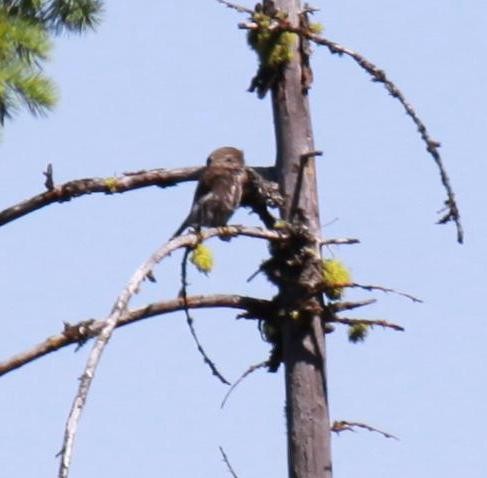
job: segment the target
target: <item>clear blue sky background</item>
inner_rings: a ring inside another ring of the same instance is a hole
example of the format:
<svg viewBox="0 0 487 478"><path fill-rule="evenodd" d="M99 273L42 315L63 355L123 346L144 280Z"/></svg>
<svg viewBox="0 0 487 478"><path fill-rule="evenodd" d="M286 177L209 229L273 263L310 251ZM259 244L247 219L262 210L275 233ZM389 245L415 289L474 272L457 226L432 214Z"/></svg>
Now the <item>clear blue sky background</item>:
<svg viewBox="0 0 487 478"><path fill-rule="evenodd" d="M361 421L400 436L399 442L365 432L343 434L333 439L335 477L485 477L486 361L485 279L486 265L485 121L487 70L485 66L487 4L483 1L424 0L416 1L315 1L328 37L360 51L388 72L408 97L438 140L461 206L466 233L465 246L456 245L453 226L434 226L444 197L436 169L402 107L352 62L319 49L313 57L315 81L311 96L316 146L325 153L319 160L320 203L325 237L359 237L363 243L326 251L346 261L358 282L381 284L410 292L426 300L417 306L399 297L376 294L381 302L351 316L388 319L406 326L405 334L375 329L365 344L349 345L343 328L327 338L331 418ZM58 83L62 100L48 119L33 119L24 113L6 126L0 146L0 209L43 191L43 169L51 161L56 182L143 169L203 164L208 152L222 144L242 147L250 165L272 165L275 151L269 100L260 101L245 91L255 70L255 59L236 25L243 17L211 0L183 3L175 0L135 2L107 0L103 22L96 34L59 38L48 71ZM76 442L72 477L106 476L228 477L217 448L222 444L240 477L286 477L283 375L258 372L241 385L222 412L218 407L226 389L210 375L193 345L182 314L151 319L116 332L99 367ZM108 315L112 302L137 266L177 227L189 209L194 183L165 190L154 188L113 196L97 195L46 208L0 229L2 311L1 360L61 330L63 323ZM0 379L0 475L12 478L48 478L56 475L64 424L90 345L76 353L69 347ZM195 312L196 326L208 352L230 380L267 356L268 346L261 341L255 324L234 320L235 311ZM266 255L265 245L240 238L230 243L212 242L217 266L208 279L191 269L190 292L237 292L270 298L274 292L261 276L248 285L245 281ZM134 305L171 297L178 293L179 252L157 270L158 284L146 284ZM257 225L257 218L240 210L233 222ZM349 292L350 300L368 297L365 293Z"/></svg>

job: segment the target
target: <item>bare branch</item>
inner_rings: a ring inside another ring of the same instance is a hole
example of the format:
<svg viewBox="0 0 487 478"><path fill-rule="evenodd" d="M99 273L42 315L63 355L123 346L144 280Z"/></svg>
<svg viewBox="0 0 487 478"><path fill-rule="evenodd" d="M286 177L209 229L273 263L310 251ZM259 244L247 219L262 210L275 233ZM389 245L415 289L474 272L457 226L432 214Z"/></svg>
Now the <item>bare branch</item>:
<svg viewBox="0 0 487 478"><path fill-rule="evenodd" d="M221 382L227 385L230 385L230 381L229 383L218 370L214 362L210 359L199 340L194 327L194 321L189 312L187 296L187 260L191 250L190 248L186 248L183 257L181 265L181 290L180 294L183 300L184 306L184 311L187 324L199 352L202 356L204 361L209 367L211 370L213 375L217 377Z"/></svg>
<svg viewBox="0 0 487 478"><path fill-rule="evenodd" d="M458 207L456 203L455 194L451 185L450 180L445 168L439 151L440 143L432 138L425 124L420 118L413 107L407 100L402 92L386 75L386 73L359 53L313 33L308 31L306 32L300 29L290 29L304 36L310 40L320 45L326 46L332 54L346 55L351 58L372 77L374 81L382 83L390 94L400 102L407 114L415 124L428 152L432 157L438 167L442 184L447 194L445 205L447 212L437 223L443 224L452 221L455 223L457 231L457 242L463 243L464 234Z"/></svg>
<svg viewBox="0 0 487 478"><path fill-rule="evenodd" d="M369 291L376 290L386 293L392 293L406 298L414 302L419 303L423 303L422 300L412 295L394 289L376 285L367 285L351 282L344 283L334 283L332 288L358 288ZM317 291L325 292L330 287L323 283L316 288L311 291L314 292L319 292Z"/></svg>
<svg viewBox="0 0 487 478"><path fill-rule="evenodd" d="M174 186L179 183L198 179L203 168L199 167L182 168L170 170L156 169L147 171L125 172L122 176L102 178L90 178L73 180L55 187L52 176L52 166L48 165L47 171L42 174L46 177L45 185L48 191L34 196L0 212L0 226L1 226L51 204L67 202L74 198L95 193L114 194L151 186L166 187ZM282 201L277 184L271 178L273 169L260 167L246 167L248 180L246 184L241 206L252 209L269 229L273 227L275 220L272 215L268 212L267 207L278 207Z"/></svg>
<svg viewBox="0 0 487 478"><path fill-rule="evenodd" d="M350 283L343 285L343 287L358 288L370 291L375 290L381 291L387 293L392 293L409 299L414 302L418 303L422 303L424 302L420 299L407 293L402 292L397 290L376 285L365 285L357 283Z"/></svg>
<svg viewBox="0 0 487 478"><path fill-rule="evenodd" d="M439 150L441 144L432 138L425 124L420 118L412 106L405 97L401 90L389 79L384 71L368 60L361 54L353 50L318 35L307 29L300 27L294 27L286 20L275 18L276 22L273 26L275 31L281 30L295 33L319 45L326 46L332 54L345 55L351 58L372 77L373 81L382 83L392 97L396 98L400 102L407 114L415 124L428 152L435 162L439 170L441 181L447 195L444 208L446 212L436 223L443 224L450 222L454 222L457 230L457 241L463 244L464 234L461 219L455 196L450 180L443 163ZM243 22L238 25L240 29L255 30L260 27L254 22Z"/></svg>
<svg viewBox="0 0 487 478"><path fill-rule="evenodd" d="M0 363L0 376L22 367L48 354L73 344L82 344L99 334L105 324L105 320L94 320L90 319L73 325L65 324L64 330L60 333L50 337L35 346ZM245 296L220 294L220 295L199 296L187 296L187 305L190 309L207 308L230 308L249 311L250 315L254 319L258 317L264 318L270 315L272 310L272 305L270 301ZM132 324L141 320L183 310L185 306L182 297L177 299L153 303L146 306L129 311L117 322L117 328Z"/></svg>
<svg viewBox="0 0 487 478"><path fill-rule="evenodd" d="M230 2L225 0L216 0L217 2L226 6L229 8L233 9L240 13L244 13L253 14L254 12L253 10Z"/></svg>
<svg viewBox="0 0 487 478"><path fill-rule="evenodd" d="M366 299L368 300L349 302L337 302L328 304L328 308L335 313L347 310L351 310L357 308L365 306L370 305L378 301L375 299Z"/></svg>
<svg viewBox="0 0 487 478"><path fill-rule="evenodd" d="M62 203L78 197L94 193L115 194L150 186L166 187L173 186L178 183L197 179L202 167L192 167L169 170L157 169L132 173L125 173L121 176L102 178L90 178L74 180L55 186L47 191L32 197L6 209L0 212L0 226L4 225L25 215L54 203Z"/></svg>
<svg viewBox="0 0 487 478"><path fill-rule="evenodd" d="M336 245L351 245L360 243L360 239L350 238L338 238L334 239L330 239L322 240L320 243L321 246Z"/></svg>
<svg viewBox="0 0 487 478"><path fill-rule="evenodd" d="M269 361L267 360L256 364L252 365L233 383L231 387L226 394L221 404L221 408L223 409L228 399L231 394L240 383L248 376L252 373L261 368L263 368L269 365Z"/></svg>
<svg viewBox="0 0 487 478"><path fill-rule="evenodd" d="M238 226L227 226L219 228L212 228L198 234L192 233L177 237L160 246L149 259L136 270L128 284L116 300L111 312L98 336L90 354L84 371L80 379L79 387L66 424L58 478L68 478L75 436L82 411L97 367L104 349L110 338L114 329L121 318L127 311L128 304L133 295L137 293L143 280L150 274L155 266L165 257L177 248L184 247L193 247L203 240L216 236L231 237L238 235L249 235L253 237L279 238L283 235L274 235L272 231L265 231L261 229Z"/></svg>
<svg viewBox="0 0 487 478"><path fill-rule="evenodd" d="M355 432L355 428L361 428L369 431L378 433L382 435L387 438L391 438L396 440L400 440L395 436L393 435L375 428L363 423L358 422L338 421L334 421L332 427L332 431L338 434L344 431L350 431Z"/></svg>
<svg viewBox="0 0 487 478"><path fill-rule="evenodd" d="M383 320L354 319L338 317L334 316L330 318L327 318L327 322L332 322L339 323L351 326L361 324L373 327L374 326L380 326L384 328L389 328L398 331L403 331L405 330L402 326Z"/></svg>
<svg viewBox="0 0 487 478"><path fill-rule="evenodd" d="M219 446L219 449L222 456L223 460L227 467L229 471L233 478L238 478L238 476L232 467L225 452L221 446ZM219 1L221 0L216 0Z"/></svg>

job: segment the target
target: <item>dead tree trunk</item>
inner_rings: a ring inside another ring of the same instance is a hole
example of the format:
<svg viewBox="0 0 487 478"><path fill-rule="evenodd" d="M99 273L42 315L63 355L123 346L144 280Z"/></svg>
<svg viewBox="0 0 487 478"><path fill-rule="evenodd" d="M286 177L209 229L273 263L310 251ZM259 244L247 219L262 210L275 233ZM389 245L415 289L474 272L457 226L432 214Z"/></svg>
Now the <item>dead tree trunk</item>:
<svg viewBox="0 0 487 478"><path fill-rule="evenodd" d="M320 317L315 315L305 333L296 322L288 318L284 326L282 347L286 386L286 408L288 439L289 478L332 478L331 459L330 426L327 396L324 335ZM298 50L292 61L286 66L283 76L272 89L272 98L277 150L276 168L279 182L286 199L281 214L286 221L304 223L314 235L320 236L319 213L314 156L305 160L302 156L314 150L313 135L307 94L303 88L303 62ZM275 0L276 8L289 14L289 19L293 25L298 25L301 8L301 0ZM280 292L281 297L299 304L299 287L290 286Z"/></svg>

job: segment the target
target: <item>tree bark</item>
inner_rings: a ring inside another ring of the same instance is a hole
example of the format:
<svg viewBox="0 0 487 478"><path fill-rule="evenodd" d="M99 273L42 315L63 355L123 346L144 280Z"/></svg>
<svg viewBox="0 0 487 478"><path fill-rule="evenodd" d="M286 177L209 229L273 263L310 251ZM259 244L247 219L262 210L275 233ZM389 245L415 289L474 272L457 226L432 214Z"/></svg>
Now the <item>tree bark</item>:
<svg viewBox="0 0 487 478"><path fill-rule="evenodd" d="M283 338L283 360L285 369L288 446L289 478L332 478L330 426L327 395L324 335L320 317L315 316L304 333L296 320L287 319L284 325ZM283 76L272 89L272 100L277 148L276 169L281 189L286 199L280 215L287 221L304 223L314 235L320 236L319 210L314 156L303 161L303 155L315 151L307 92L303 90L302 60L298 49L292 61L286 66ZM301 0L274 0L278 9L289 13L289 19L293 25L298 25L301 8ZM292 286L280 291L280 295L299 303L300 298L295 296L301 288Z"/></svg>

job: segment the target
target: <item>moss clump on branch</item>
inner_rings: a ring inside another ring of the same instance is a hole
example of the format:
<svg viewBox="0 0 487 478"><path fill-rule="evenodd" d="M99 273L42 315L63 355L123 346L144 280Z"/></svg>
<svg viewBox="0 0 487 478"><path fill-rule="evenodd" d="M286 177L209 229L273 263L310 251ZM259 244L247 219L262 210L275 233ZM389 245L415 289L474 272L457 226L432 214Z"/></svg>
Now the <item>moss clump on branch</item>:
<svg viewBox="0 0 487 478"><path fill-rule="evenodd" d="M309 23L308 28L309 32L313 33L314 34L321 34L324 30L324 26L320 23Z"/></svg>
<svg viewBox="0 0 487 478"><path fill-rule="evenodd" d="M351 282L351 275L349 271L343 263L336 259L327 259L322 261L322 275L325 295L331 300L339 300L342 296L344 291L344 287Z"/></svg>
<svg viewBox="0 0 487 478"><path fill-rule="evenodd" d="M364 341L368 334L369 328L370 327L366 324L362 323L357 323L349 327L348 334L349 341L353 343L362 342Z"/></svg>
<svg viewBox="0 0 487 478"><path fill-rule="evenodd" d="M204 274L208 274L213 268L214 263L212 251L206 246L202 244L198 244L194 249L190 257L190 262L194 264L197 269Z"/></svg>
<svg viewBox="0 0 487 478"><path fill-rule="evenodd" d="M263 13L255 13L252 17L253 22L257 25L257 28L248 32L247 40L250 47L257 53L261 65L265 67L276 68L283 64L292 60L297 39L297 35L294 33L278 30L274 19Z"/></svg>
<svg viewBox="0 0 487 478"><path fill-rule="evenodd" d="M275 6L273 0L265 0L262 5L257 3L254 11L251 16L251 23L250 28L247 34L247 41L250 47L257 53L259 61L259 67L256 75L252 80L249 90L250 92L257 91L258 98L263 98L269 89L273 87L282 74L284 66L292 60L295 54L297 47L298 35L293 32L287 31L286 26L288 26L287 14L278 10Z"/></svg>
<svg viewBox="0 0 487 478"><path fill-rule="evenodd" d="M274 19L264 13L259 12L252 15L252 21L257 25L257 29L249 30L247 37L248 45L257 53L261 67L270 68L274 69L292 60L294 53L297 40L297 34L279 30Z"/></svg>
<svg viewBox="0 0 487 478"><path fill-rule="evenodd" d="M118 182L117 178L111 177L105 179L105 185L108 189L109 193L116 193L117 191L118 186Z"/></svg>

